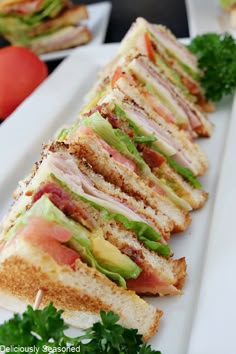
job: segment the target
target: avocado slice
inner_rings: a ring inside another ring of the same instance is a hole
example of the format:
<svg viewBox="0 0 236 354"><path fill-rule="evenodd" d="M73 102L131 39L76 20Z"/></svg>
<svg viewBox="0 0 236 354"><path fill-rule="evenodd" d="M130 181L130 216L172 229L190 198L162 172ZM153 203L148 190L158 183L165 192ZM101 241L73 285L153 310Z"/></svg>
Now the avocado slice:
<svg viewBox="0 0 236 354"><path fill-rule="evenodd" d="M103 266L99 259L96 259L96 251L94 254L92 247L93 239L98 233L94 234L90 232L79 223L70 219L50 201L46 195L43 195L39 200L34 203L32 207L23 214L9 232L8 237L8 242L10 241L20 227L25 226L28 222L28 218L32 215L36 215L50 221L53 221L65 227L72 232L72 237L67 243L69 246L77 251L82 259L89 265L95 268L122 287L126 288L125 278L137 278L142 270L133 261L123 254L117 249L116 253L114 249L110 254L121 253L121 256L118 261L120 264L119 271L113 271L114 264L109 268L109 256L105 257L105 254L103 257L106 261ZM100 248L108 249L107 245L104 247L104 241L110 243L101 237ZM117 248L114 245L113 248ZM99 247L95 247L96 250ZM125 277L122 275L125 274Z"/></svg>
<svg viewBox="0 0 236 354"><path fill-rule="evenodd" d="M91 250L98 263L103 267L110 271L114 272L119 274L126 279L133 278L137 278L141 272L141 268L138 267L129 257L124 254L122 254L120 250L112 244L106 240L100 237L95 237L91 239Z"/></svg>

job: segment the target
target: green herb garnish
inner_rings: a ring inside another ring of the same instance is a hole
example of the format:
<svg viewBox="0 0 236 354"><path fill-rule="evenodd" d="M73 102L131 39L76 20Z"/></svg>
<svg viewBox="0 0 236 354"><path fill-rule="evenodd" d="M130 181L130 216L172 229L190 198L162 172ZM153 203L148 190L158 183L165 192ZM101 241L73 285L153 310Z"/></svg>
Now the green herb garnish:
<svg viewBox="0 0 236 354"><path fill-rule="evenodd" d="M28 304L27 309L22 315L15 314L13 318L5 322L0 327L0 344L11 348L13 353L15 348L23 347L27 348L35 346L39 354L45 353L45 347L48 353L54 352L55 348L60 352L58 348L67 348L67 352L78 352L78 347L80 353L84 354L91 353L98 354L102 353L117 354L161 354L160 351L152 350L150 345L143 343L141 335L137 333L136 329L125 328L118 324L119 316L111 311L106 313L105 311L100 311L101 322L97 322L91 327L86 330L84 335L72 338L67 336L63 331L68 328L61 316L63 312L62 310L57 310L51 302L48 306L41 310L35 310ZM72 349L77 347L76 351Z"/></svg>
<svg viewBox="0 0 236 354"><path fill-rule="evenodd" d="M200 78L201 85L205 91L205 94L207 98L215 102L220 101L223 96L233 93L236 86L236 40L228 33L224 34L206 33L198 36L193 39L188 47L198 58L198 65L203 74Z"/></svg>

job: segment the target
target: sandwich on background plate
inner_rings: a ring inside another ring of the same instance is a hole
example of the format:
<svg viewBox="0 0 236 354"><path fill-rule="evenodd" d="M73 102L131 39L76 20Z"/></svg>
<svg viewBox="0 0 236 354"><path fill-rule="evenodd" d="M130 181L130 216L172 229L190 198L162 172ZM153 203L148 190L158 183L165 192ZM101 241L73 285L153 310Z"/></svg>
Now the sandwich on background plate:
<svg viewBox="0 0 236 354"><path fill-rule="evenodd" d="M17 45L24 46L39 54L65 49L87 43L91 40L91 33L85 25L80 23L80 21L88 18L88 13L85 5L73 5L69 0L4 0L0 2L0 34L6 38L12 45Z"/></svg>

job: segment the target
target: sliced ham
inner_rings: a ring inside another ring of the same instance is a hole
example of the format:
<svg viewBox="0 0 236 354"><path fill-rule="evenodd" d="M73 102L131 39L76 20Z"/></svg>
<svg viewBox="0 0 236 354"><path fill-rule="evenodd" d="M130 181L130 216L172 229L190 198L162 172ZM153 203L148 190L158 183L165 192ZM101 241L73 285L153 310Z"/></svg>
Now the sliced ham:
<svg viewBox="0 0 236 354"><path fill-rule="evenodd" d="M178 57L177 58L185 63L194 71L198 71L197 66L197 60L195 56L188 50L178 41L173 36L166 28L153 24L151 24L146 21L145 22L149 30L154 33L158 40L163 46L165 48L173 53L176 53L172 56Z"/></svg>
<svg viewBox="0 0 236 354"><path fill-rule="evenodd" d="M118 213L124 215L127 219L137 221L144 222L148 224L153 227L152 223L151 223L145 218L136 213L136 212L125 204L120 202L119 200L99 190L94 186L86 175L85 176L75 163L74 159L68 153L60 152L56 152L52 154L48 154L47 159L43 162L49 166L50 166L52 172L54 171L58 178L62 177L62 178L74 192L102 206L108 210L113 213ZM160 242L166 245L166 242L162 236ZM158 232L160 230L155 230Z"/></svg>
<svg viewBox="0 0 236 354"><path fill-rule="evenodd" d="M159 101L158 101L156 97L155 97L146 90L144 88L142 91L145 97L148 102L152 107L154 111L164 118L167 123L176 123L176 120L174 116L171 111L169 111L165 105L164 105Z"/></svg>
<svg viewBox="0 0 236 354"><path fill-rule="evenodd" d="M163 118L166 122L171 123L175 123L176 121L175 115L167 108L157 96L155 96L149 92L146 88L140 85L140 90L143 95L155 112ZM118 77L117 76L116 84L120 89L121 87L121 92L123 86L119 79L121 79L125 80L129 86L134 87L138 85L132 76L127 72L125 73L121 73L123 74Z"/></svg>
<svg viewBox="0 0 236 354"><path fill-rule="evenodd" d="M168 101L168 109L172 111L172 112L176 117L175 121L179 120L183 123L188 124L188 118L185 112L182 107L178 105L178 103L175 98L176 94L171 84L160 72L157 66L152 63L145 57L139 56L131 61L128 66L129 69L144 82L146 81L150 82L160 97L160 101L165 101L162 103L166 104Z"/></svg>
<svg viewBox="0 0 236 354"><path fill-rule="evenodd" d="M55 153L51 154L47 157L49 163L53 169L57 168L57 175L59 175L58 171L61 170L63 174L64 180L68 175L68 183L70 179L70 186L79 193L82 193L86 198L86 195L95 197L94 202L96 200L98 204L100 199L100 204L109 209L108 205L101 202L105 201L109 203L113 206L113 211L119 212L125 216L129 219L138 221L147 222L147 221L125 205L126 204L121 203L116 199L94 187L94 186L87 176L83 173L75 163L72 157L66 153ZM74 178L74 183L72 182Z"/></svg>
<svg viewBox="0 0 236 354"><path fill-rule="evenodd" d="M190 122L192 129L196 130L198 127L202 126L201 117L199 117L197 110L188 103L187 102L170 82L165 79L162 74L158 72L158 68L149 62L143 57L138 57L140 58L135 59L135 63L136 63L146 70L149 75L154 78L159 85L160 85L159 89L163 91L164 89L163 94L167 97L169 93L171 96L172 102L175 102L176 108L177 109L181 108L182 111Z"/></svg>
<svg viewBox="0 0 236 354"><path fill-rule="evenodd" d="M147 120L143 113L139 110L134 107L136 106L130 107L125 108L127 113L134 121L138 127L142 127L143 133L149 135L153 135L157 137L157 142L154 142L154 144L163 144L165 145L159 146L165 153L169 155L181 165L188 168L192 169L192 162L187 156L182 148L177 142L173 140L154 122L150 120ZM168 153L170 151L164 148L167 146L172 150L172 154Z"/></svg>
<svg viewBox="0 0 236 354"><path fill-rule="evenodd" d="M120 153L115 149L113 148L104 141L105 140L100 139L100 142L105 150L111 155L114 159L115 160L123 165L124 165L134 172L138 173L135 163Z"/></svg>

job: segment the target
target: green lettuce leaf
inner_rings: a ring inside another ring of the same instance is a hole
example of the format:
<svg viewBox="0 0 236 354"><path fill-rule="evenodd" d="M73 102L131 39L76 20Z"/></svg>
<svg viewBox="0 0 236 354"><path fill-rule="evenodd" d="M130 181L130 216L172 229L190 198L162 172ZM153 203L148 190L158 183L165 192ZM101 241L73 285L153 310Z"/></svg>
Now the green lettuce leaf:
<svg viewBox="0 0 236 354"><path fill-rule="evenodd" d="M115 114L116 115L121 118L125 119L129 124L129 125L134 131L137 136L142 136L142 132L141 131L135 123L130 119L129 118L125 112L122 108L115 104L114 112Z"/></svg>
<svg viewBox="0 0 236 354"><path fill-rule="evenodd" d="M157 140L157 138L153 136L147 136L141 135L143 136L137 136L133 138L133 141L136 143L149 143L153 142Z"/></svg>
<svg viewBox="0 0 236 354"><path fill-rule="evenodd" d="M176 161L169 156L167 155L163 152L156 146L153 144L151 145L152 149L155 150L161 154L165 157L167 162L169 165L170 166L185 179L195 188L201 188L202 185L201 184L199 180L195 177L190 169L185 167L180 166Z"/></svg>
<svg viewBox="0 0 236 354"><path fill-rule="evenodd" d="M83 119L82 124L92 126L93 130L97 134L105 141L111 146L135 163L138 168L140 175L148 178L165 191L168 197L178 206L186 210L191 210L191 206L183 199L178 196L166 183L157 178L152 172L149 166L143 159L137 149L133 141L124 132L119 129L114 129L109 122L105 119L97 112L96 112L90 116ZM154 141L158 140L153 136L149 137L142 136L137 138L144 142L144 139L149 141Z"/></svg>
<svg viewBox="0 0 236 354"><path fill-rule="evenodd" d="M143 135L141 131L135 123L129 119L128 118L126 114L120 107L116 106L115 111L115 113L119 116L121 116L127 120L130 126L134 131L137 136L133 138L134 142L139 143L144 142L142 143L147 143L154 150L155 150L161 154L165 157L168 164L178 173L185 179L194 187L197 188L201 188L201 184L196 177L195 177L190 169L180 166L175 160L166 154L159 148L155 145L151 143L155 141L154 139L153 141L153 136L151 136Z"/></svg>
<svg viewBox="0 0 236 354"><path fill-rule="evenodd" d="M78 122L74 122L74 123L68 126L65 126L58 131L55 136L55 139L60 142L66 141L76 130L78 127Z"/></svg>
<svg viewBox="0 0 236 354"><path fill-rule="evenodd" d="M220 5L224 8L226 9L231 7L231 6L235 4L235 0L219 0Z"/></svg>
<svg viewBox="0 0 236 354"><path fill-rule="evenodd" d="M124 132L119 129L114 129L108 121L101 116L99 112L95 112L90 116L83 119L80 124L82 125L91 126L94 132L104 140L108 144L114 148L119 152L135 163L139 170L143 170L148 167L145 162L142 158L135 145L131 139Z"/></svg>
<svg viewBox="0 0 236 354"><path fill-rule="evenodd" d="M12 229L11 232L11 236L15 235L16 231L21 227L27 225L28 219L31 215L36 215L41 217L49 221L53 221L63 226L72 232L72 238L68 241L68 245L75 249L80 255L83 260L89 265L95 268L112 280L116 282L119 286L126 287L126 283L124 277L120 274L109 270L101 266L97 261L93 255L91 251L90 232L80 224L70 219L50 201L46 195L43 195L38 201L34 203L32 207L28 210L22 216ZM136 278L140 272L140 268L133 262L134 266L131 273L127 276L130 278L132 277Z"/></svg>
<svg viewBox="0 0 236 354"><path fill-rule="evenodd" d="M82 248L79 243L75 237L71 237L73 238L69 240L68 245L79 253L82 259L89 265L94 268L95 268L110 279L117 283L120 287L126 288L126 283L125 279L121 274L114 272L108 270L100 265L99 264L96 260L89 248ZM135 273L133 277L134 278L135 278L139 275Z"/></svg>
<svg viewBox="0 0 236 354"><path fill-rule="evenodd" d="M136 221L130 220L125 216L121 214L117 213L110 213L107 209L88 199L83 197L80 198L90 203L94 207L102 212L102 216L108 219L108 220L113 219L123 224L125 228L132 230L136 234L138 239L144 243L144 240L153 242L146 242L145 245L150 249L156 252L165 257L169 257L171 252L171 251L168 245L164 245L158 242L161 237L159 233L154 230L151 226L144 222L140 221Z"/></svg>
<svg viewBox="0 0 236 354"><path fill-rule="evenodd" d="M43 20L48 18L52 18L58 14L62 9L65 5L65 0L44 0L39 8L27 15L22 15L17 13L3 14L0 13L0 33L13 38L15 42L21 43L22 45L26 44L30 41L32 37L31 30L39 25Z"/></svg>
<svg viewBox="0 0 236 354"><path fill-rule="evenodd" d="M143 242L144 238L145 239L161 245L165 248L159 247L161 253L157 252L161 255L168 257L171 253L170 249L168 245L163 245L157 241L161 240L161 235L157 232L148 224L144 222L140 221L129 220L127 217L119 213L113 213L108 210L104 207L93 201L89 199L89 196L85 197L78 194L73 191L71 191L69 187L55 176L53 176L57 182L65 189L76 199L80 199L87 202L96 209L101 212L101 216L109 220L113 219L122 223L125 228L132 230L136 234L138 239L139 239ZM153 244L149 243L150 247L148 246L149 249L154 250L158 247Z"/></svg>
<svg viewBox="0 0 236 354"><path fill-rule="evenodd" d="M78 242L84 247L90 247L89 235L89 231L80 224L70 219L50 201L44 194L38 201L33 204L31 208L26 211L17 221L11 229L9 233L9 239L11 239L19 228L25 226L28 222L28 218L32 215L36 215L41 217L49 221L53 221L63 226L72 232L73 236L75 236Z"/></svg>

